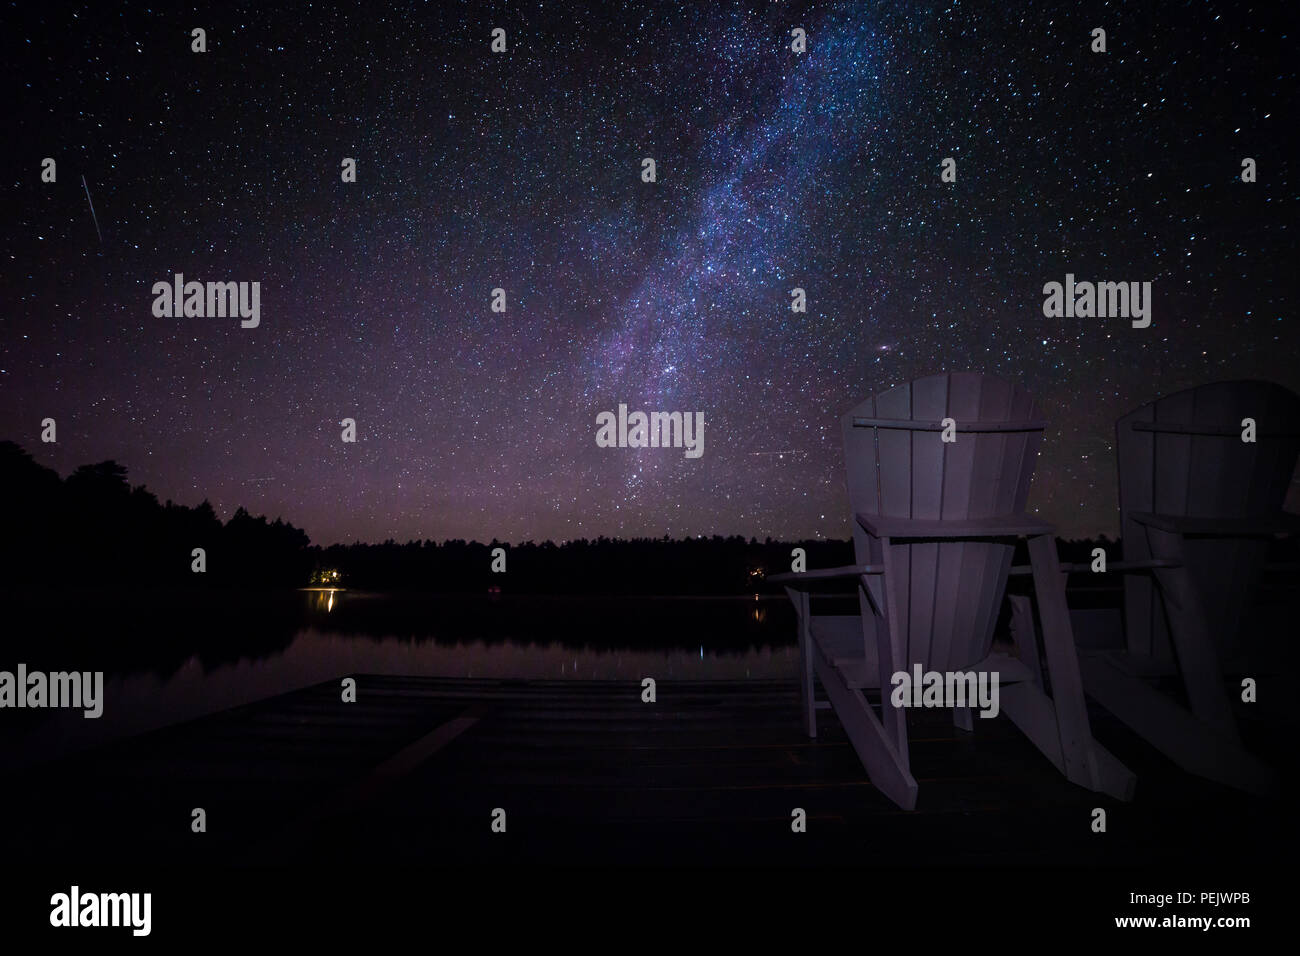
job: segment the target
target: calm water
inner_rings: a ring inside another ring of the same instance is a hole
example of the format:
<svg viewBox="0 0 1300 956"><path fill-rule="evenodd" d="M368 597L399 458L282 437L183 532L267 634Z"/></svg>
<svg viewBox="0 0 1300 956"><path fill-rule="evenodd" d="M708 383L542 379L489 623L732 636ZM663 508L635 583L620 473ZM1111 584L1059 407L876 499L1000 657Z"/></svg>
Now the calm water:
<svg viewBox="0 0 1300 956"><path fill-rule="evenodd" d="M13 670L21 660L31 669L105 670L104 715L95 721L69 710L5 710L0 716L19 732L0 734L0 761L11 765L70 752L98 742L167 725L344 676L374 674L488 678L628 680L796 678L795 620L786 599L562 598L454 598L382 595L341 592L302 592L269 604L204 597L212 606L171 605L156 614L138 604L120 608L120 617L138 617L137 625L124 628L110 597L87 601L78 623L63 622L65 632L87 628L83 615L91 613L106 629L111 618L119 626L110 633L59 645L57 653L42 653L42 617L30 616L19 644L33 650L0 650L0 670Z"/></svg>

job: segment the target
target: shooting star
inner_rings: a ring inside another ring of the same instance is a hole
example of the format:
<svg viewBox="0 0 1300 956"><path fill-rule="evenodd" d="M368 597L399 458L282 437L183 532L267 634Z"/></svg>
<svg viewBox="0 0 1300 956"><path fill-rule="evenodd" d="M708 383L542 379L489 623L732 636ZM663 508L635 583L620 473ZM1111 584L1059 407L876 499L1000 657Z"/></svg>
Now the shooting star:
<svg viewBox="0 0 1300 956"><path fill-rule="evenodd" d="M94 210L93 203L91 199L85 177L83 174L82 178L88 201L99 240L99 241L102 246L102 234L98 225L97 217Z"/></svg>

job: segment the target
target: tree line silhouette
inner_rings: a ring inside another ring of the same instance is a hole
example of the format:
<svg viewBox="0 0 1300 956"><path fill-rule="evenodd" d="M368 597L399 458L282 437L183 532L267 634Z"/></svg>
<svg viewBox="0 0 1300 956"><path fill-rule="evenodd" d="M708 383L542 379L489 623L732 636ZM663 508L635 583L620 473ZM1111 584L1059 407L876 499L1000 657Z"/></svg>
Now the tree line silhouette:
<svg viewBox="0 0 1300 956"><path fill-rule="evenodd" d="M697 595L781 593L764 577L791 569L793 547L804 548L808 570L854 564L851 540L776 541L717 536L679 539L597 539L505 545L458 540L311 545L308 534L288 522L252 516L242 506L224 524L206 500L195 508L161 501L142 485L131 487L124 467L112 460L79 467L65 479L37 462L18 444L2 440L0 454L0 587L87 585L92 586L286 588L331 581L337 569L341 586L359 590L464 593ZM1118 542L1104 538L1060 541L1061 560L1086 563L1097 545L1106 548L1110 561L1119 557ZM493 549L505 547L506 574L492 572ZM194 548L205 550L206 572L192 570ZM1027 562L1021 541L1016 561Z"/></svg>
<svg viewBox="0 0 1300 956"><path fill-rule="evenodd" d="M279 518L254 517L241 507L224 524L206 500L194 507L159 501L144 485L130 485L125 467L111 460L79 467L63 480L14 442L2 441L0 456L0 585L284 588L331 580L320 572L339 570L341 585L356 589L483 593L495 588L505 593L560 594L742 594L762 589L762 570L789 568L791 545L738 537L615 540L606 537L562 543L525 543L506 546L506 574L492 573L492 550L502 544L451 540L312 546L306 532ZM798 544L807 550L809 568L851 561L851 545L845 541L809 541ZM194 548L204 549L205 573L192 571Z"/></svg>
<svg viewBox="0 0 1300 956"><path fill-rule="evenodd" d="M38 465L21 446L5 440L0 445L0 537L0 574L5 585L68 586L290 586L304 583L313 561L306 532L278 519L255 518L241 507L224 525L206 500L195 508L160 500L142 485L130 487L125 467L111 460L79 467L62 481L54 470ZM201 574L192 570L194 548L203 548L207 571Z"/></svg>
<svg viewBox="0 0 1300 956"><path fill-rule="evenodd" d="M791 543L716 536L695 538L581 539L558 544L548 541L506 545L494 540L486 544L461 540L338 545L322 549L320 559L324 565L340 569L345 586L377 590L429 590L472 593L500 587L501 593L691 595L742 594L775 590L764 582L764 575L790 569L792 547L805 548L809 568L852 562L852 547L849 541L817 540ZM506 573L492 573L492 551L504 546Z"/></svg>

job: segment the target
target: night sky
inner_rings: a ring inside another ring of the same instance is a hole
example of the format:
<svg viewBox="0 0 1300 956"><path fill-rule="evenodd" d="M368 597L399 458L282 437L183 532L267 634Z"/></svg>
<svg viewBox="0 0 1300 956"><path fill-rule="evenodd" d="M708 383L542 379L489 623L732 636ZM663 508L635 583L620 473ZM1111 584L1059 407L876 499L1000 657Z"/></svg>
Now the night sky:
<svg viewBox="0 0 1300 956"><path fill-rule="evenodd" d="M421 538L522 539L719 534L782 538L849 535L838 417L866 395L922 375L975 368L1021 382L1039 397L1049 421L1030 503L1068 535L1117 530L1113 421L1156 396L1220 378L1262 377L1300 391L1296 324L1295 23L1268 4L1234 3L1088 4L1024 4L570 3L291 4L292 12L224 0L209 5L6 3L3 34L6 128L0 286L0 432L65 477L77 465L113 457L161 498L285 517L319 542ZM155 318L151 286L178 273L188 280L261 282L260 327L244 330L237 318ZM1154 282L1151 328L1117 318L1044 318L1043 285L1076 279ZM597 448L596 415L628 408L704 412L705 451ZM44 417L57 419L58 444L39 442ZM1092 28L1106 29L1107 54L1090 52ZM208 53L191 53L192 28L206 29ZM490 52L492 28L507 30L507 53ZM807 53L791 52L791 28L807 30ZM342 158L357 159L357 183L341 182ZM944 157L957 159L957 182L939 181ZM1242 158L1257 160L1258 182L1241 182ZM807 313L790 311L793 287L807 290ZM57 160L57 182L40 182L45 156ZM642 158L655 159L658 182L642 183ZM340 441L345 417L357 420L357 443ZM505 288L507 312L490 311L493 288Z"/></svg>

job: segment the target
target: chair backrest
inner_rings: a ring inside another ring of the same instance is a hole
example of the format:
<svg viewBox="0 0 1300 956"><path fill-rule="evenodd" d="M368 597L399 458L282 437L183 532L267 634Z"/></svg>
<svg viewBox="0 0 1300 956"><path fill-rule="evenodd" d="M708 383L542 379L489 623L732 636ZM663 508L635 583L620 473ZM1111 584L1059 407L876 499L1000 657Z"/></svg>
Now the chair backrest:
<svg viewBox="0 0 1300 956"><path fill-rule="evenodd" d="M842 418L850 506L854 514L949 521L1020 515L1024 510L1043 426L1035 400L1022 388L990 375L967 372L931 376L884 391L859 404ZM988 655L1014 548L1014 541L923 540L890 545L901 574L894 587L907 667L919 662L928 670L960 670ZM853 525L857 560L864 564L881 560L855 518ZM956 421L956 441L942 442L942 419Z"/></svg>
<svg viewBox="0 0 1300 956"><path fill-rule="evenodd" d="M1135 410L1117 421L1117 455L1124 558L1139 561L1151 557L1145 528L1131 517L1140 512L1230 520L1273 517L1280 514L1300 449L1300 397L1275 383L1248 380L1212 383L1169 395ZM1243 616L1249 608L1268 547L1266 538L1209 536L1185 539L1185 556L1222 657L1238 651ZM1124 575L1126 636L1130 653L1171 661L1167 617L1150 577L1140 574ZM1255 421L1256 441L1243 441L1243 422L1247 417Z"/></svg>

